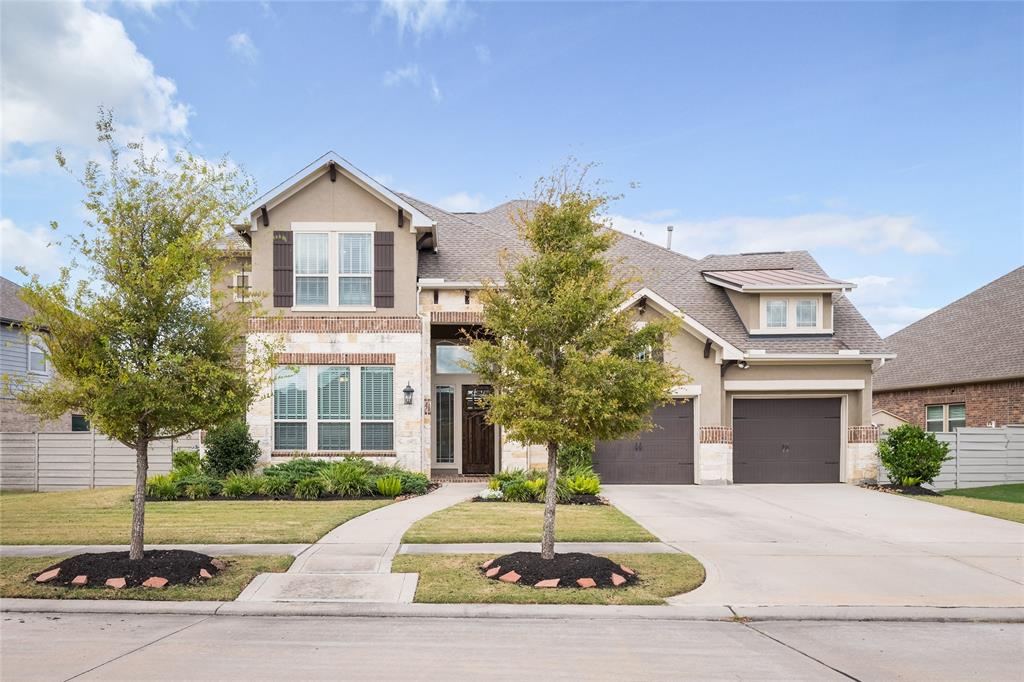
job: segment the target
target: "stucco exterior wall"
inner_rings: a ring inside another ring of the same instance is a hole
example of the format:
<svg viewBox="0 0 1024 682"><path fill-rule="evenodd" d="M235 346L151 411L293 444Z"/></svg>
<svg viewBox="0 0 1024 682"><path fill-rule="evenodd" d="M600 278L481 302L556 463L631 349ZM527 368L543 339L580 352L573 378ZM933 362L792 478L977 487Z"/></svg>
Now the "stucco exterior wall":
<svg viewBox="0 0 1024 682"><path fill-rule="evenodd" d="M719 425L720 421L722 392L721 387L721 366L715 362L715 355L713 351L707 359L703 357L704 343L683 329L667 340L664 356L666 362L682 369L691 377L691 384L701 386L699 416L699 425Z"/></svg>
<svg viewBox="0 0 1024 682"><path fill-rule="evenodd" d="M925 428L925 409L927 405L959 403L965 403L967 427L987 427L992 421L998 426L1013 424L1024 424L1024 380L1011 380L1007 381L944 386L896 391L879 391L874 394L874 409L883 409L921 428Z"/></svg>
<svg viewBox="0 0 1024 682"><path fill-rule="evenodd" d="M272 290L273 280L273 230L291 230L291 222L374 222L378 231L395 232L394 265L395 307L375 311L335 312L337 316L416 315L416 283L418 256L416 248L416 235L410 232L408 218L403 229L397 226L397 208L389 205L350 179L340 169L333 184L326 172L310 184L268 211L270 226L265 228L261 223L252 235L252 279L254 288L269 295L263 302L265 310L282 312L286 315L306 315L323 313L294 312L284 308L273 308Z"/></svg>

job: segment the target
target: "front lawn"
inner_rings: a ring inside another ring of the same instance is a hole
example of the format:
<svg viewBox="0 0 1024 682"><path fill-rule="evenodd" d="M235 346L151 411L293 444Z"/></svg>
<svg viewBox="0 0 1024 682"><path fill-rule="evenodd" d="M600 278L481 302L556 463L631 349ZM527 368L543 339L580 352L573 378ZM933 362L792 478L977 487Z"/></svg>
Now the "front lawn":
<svg viewBox="0 0 1024 682"><path fill-rule="evenodd" d="M417 522L405 533L402 543L429 543L537 542L541 540L544 505L535 503L464 502L435 513ZM659 540L630 518L611 506L601 505L558 505L556 520L556 539L565 542L648 542Z"/></svg>
<svg viewBox="0 0 1024 682"><path fill-rule="evenodd" d="M79 599L115 599L169 601L186 601L190 600L227 601L234 600L256 575L267 572L285 572L295 558L289 555L220 556L228 566L209 580L192 585L177 585L159 589L139 587L134 588L114 589L100 586L76 588L39 584L27 579L29 575L42 570L67 557L0 557L0 597L12 598Z"/></svg>
<svg viewBox="0 0 1024 682"><path fill-rule="evenodd" d="M919 496L915 498L950 507L1024 524L1024 482L1000 485L942 491L941 497L931 496Z"/></svg>
<svg viewBox="0 0 1024 682"><path fill-rule="evenodd" d="M386 498L369 500L303 501L243 500L150 502L146 504L146 544L261 543L312 543L335 527L357 516L390 503ZM130 537L132 487L118 487L64 492L36 493L0 493L0 544L128 544Z"/></svg>
<svg viewBox="0 0 1024 682"><path fill-rule="evenodd" d="M414 602L423 603L605 604L626 605L662 605L665 598L694 590L702 584L705 578L704 567L690 555L681 554L609 554L608 557L635 570L640 577L639 584L622 588L586 589L575 588L540 589L526 586L503 583L484 577L478 569L479 564L495 556L480 554L447 554L439 555L399 554L392 563L393 572L415 572L420 574Z"/></svg>

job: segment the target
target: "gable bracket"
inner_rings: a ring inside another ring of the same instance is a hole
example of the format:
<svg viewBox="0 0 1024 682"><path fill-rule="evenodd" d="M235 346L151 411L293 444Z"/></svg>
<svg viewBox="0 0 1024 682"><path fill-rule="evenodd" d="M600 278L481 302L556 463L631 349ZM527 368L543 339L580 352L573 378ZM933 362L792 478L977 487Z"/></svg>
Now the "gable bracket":
<svg viewBox="0 0 1024 682"><path fill-rule="evenodd" d="M262 223L264 227L269 227L269 217L266 205L260 207Z"/></svg>
<svg viewBox="0 0 1024 682"><path fill-rule="evenodd" d="M329 164L329 169L330 179L331 183L336 182L337 176L337 168L335 162L331 161Z"/></svg>

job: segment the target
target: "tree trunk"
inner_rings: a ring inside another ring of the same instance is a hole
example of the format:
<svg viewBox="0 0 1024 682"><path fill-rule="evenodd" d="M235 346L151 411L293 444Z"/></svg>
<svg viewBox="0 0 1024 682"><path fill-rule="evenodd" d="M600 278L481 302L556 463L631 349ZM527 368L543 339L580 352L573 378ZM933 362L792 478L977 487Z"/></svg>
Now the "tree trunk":
<svg viewBox="0 0 1024 682"><path fill-rule="evenodd" d="M554 558L556 505L557 501L557 466L558 444L554 443L548 443L548 459L543 531L541 547L541 555L543 559L549 560Z"/></svg>
<svg viewBox="0 0 1024 682"><path fill-rule="evenodd" d="M140 437L136 445L136 476L135 493L133 499L131 538L129 557L131 561L142 560L144 553L144 523L146 487L148 468L148 452L149 440L144 438Z"/></svg>

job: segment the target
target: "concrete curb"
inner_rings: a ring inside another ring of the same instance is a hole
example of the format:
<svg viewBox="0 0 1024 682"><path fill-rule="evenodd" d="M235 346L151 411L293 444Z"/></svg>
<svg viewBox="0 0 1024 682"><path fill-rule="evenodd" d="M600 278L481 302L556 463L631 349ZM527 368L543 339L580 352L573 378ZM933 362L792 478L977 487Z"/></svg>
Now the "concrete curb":
<svg viewBox="0 0 1024 682"><path fill-rule="evenodd" d="M752 622L785 621L831 621L1024 623L1024 608L1016 607L818 606L617 606L569 605L454 604L325 603L250 602L94 600L1 599L0 613L96 613L141 615L152 614L219 616L459 618L534 619L565 619L711 621L745 620Z"/></svg>

